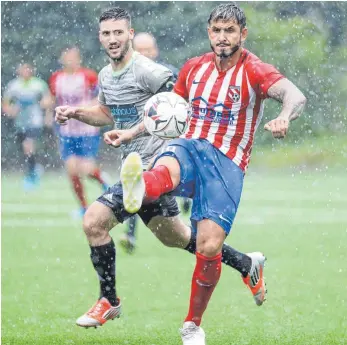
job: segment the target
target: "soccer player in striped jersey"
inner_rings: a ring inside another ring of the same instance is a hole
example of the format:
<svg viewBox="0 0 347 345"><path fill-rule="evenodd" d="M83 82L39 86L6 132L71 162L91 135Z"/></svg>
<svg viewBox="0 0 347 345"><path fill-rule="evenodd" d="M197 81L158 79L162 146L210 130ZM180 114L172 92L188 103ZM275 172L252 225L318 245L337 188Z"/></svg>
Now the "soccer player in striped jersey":
<svg viewBox="0 0 347 345"><path fill-rule="evenodd" d="M213 9L208 21L208 34L212 52L190 59L181 70L173 91L190 101L192 112L189 129L181 138L172 140L162 154L157 157L151 170L142 173L140 157L136 153L130 154L123 164L121 178L123 185L125 209L132 211L154 202L167 193L171 195L190 196L193 200L191 220L197 236L196 264L192 280L189 310L181 330L183 345L205 345L205 334L200 326L201 320L221 273L222 246L232 227L241 196L244 175L248 166L255 132L262 118L265 98L272 98L282 103L282 109L279 116L266 124L265 129L271 132L274 138L284 138L287 134L289 123L300 115L306 102L306 98L297 87L272 66L263 62L242 46L247 36L246 18L244 12L234 3L225 3ZM185 191L193 191L191 195L185 195Z"/></svg>
<svg viewBox="0 0 347 345"><path fill-rule="evenodd" d="M99 38L111 62L99 72L99 104L93 107L80 107L62 106L56 108L56 121L65 126L72 118L96 126L114 125L115 129L104 134L105 142L121 149L122 160L125 160L135 152L142 157L141 172L152 159L156 157L164 145L164 141L143 131L143 109L147 100L157 92L166 91L172 82L172 72L164 66L157 63L132 50L134 31L131 27L131 16L123 9L116 7L102 13L99 20ZM111 187L89 207L84 217L83 227L90 246L92 263L99 279L100 289L100 297L92 308L77 320L77 325L84 327L97 327L103 325L106 321L121 316L121 303L116 291L116 272L115 268L116 252L114 243L109 233L112 228L128 219L132 214L124 210L122 184L118 183ZM182 248L195 255L196 249L196 238L190 227L184 224L178 216L179 210L174 196L164 195L151 203L142 207L137 213L146 225L165 246ZM265 299L265 285L262 273L265 259L261 253L252 253L248 255L239 252L226 244L222 244L223 262L239 271L250 289L257 305L261 305Z"/></svg>
<svg viewBox="0 0 347 345"><path fill-rule="evenodd" d="M76 120L72 120L64 126L58 127L60 152L74 192L80 204L78 215L83 216L88 206L85 194L85 189L81 177L86 176L98 182L105 191L108 186L105 176L96 163L96 159L99 148L100 136L99 128L94 127ZM49 80L50 89L55 98L55 104L58 106L79 106L95 104L98 102L96 98L98 91L98 77L95 71L81 66L81 58L79 49L76 47L69 47L61 52L60 61L63 67L62 69L53 73Z"/></svg>

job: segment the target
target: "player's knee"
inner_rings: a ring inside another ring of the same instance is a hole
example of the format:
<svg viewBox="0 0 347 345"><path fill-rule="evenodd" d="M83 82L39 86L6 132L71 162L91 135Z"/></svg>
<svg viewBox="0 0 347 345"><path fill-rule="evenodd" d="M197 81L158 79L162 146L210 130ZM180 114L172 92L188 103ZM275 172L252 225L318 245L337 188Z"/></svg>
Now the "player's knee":
<svg viewBox="0 0 347 345"><path fill-rule="evenodd" d="M88 209L84 216L83 221L83 229L88 239L89 238L99 238L103 236L105 233L107 236L108 230L106 229L106 225L105 223L96 212L91 209Z"/></svg>
<svg viewBox="0 0 347 345"><path fill-rule="evenodd" d="M212 257L218 254L221 250L221 246L220 241L214 238L210 238L212 239L207 239L202 241L198 241L197 246L197 251L201 254L207 257Z"/></svg>

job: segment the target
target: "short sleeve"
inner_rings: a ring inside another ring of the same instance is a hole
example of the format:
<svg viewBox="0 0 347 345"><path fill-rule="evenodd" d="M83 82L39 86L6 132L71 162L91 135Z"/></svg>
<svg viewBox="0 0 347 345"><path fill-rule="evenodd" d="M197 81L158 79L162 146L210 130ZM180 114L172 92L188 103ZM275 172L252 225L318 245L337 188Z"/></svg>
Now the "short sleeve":
<svg viewBox="0 0 347 345"><path fill-rule="evenodd" d="M157 93L158 91L173 75L172 71L168 68L160 64L156 63L145 57L141 56L137 62L135 67L136 69L137 81L142 89L146 90L153 94Z"/></svg>
<svg viewBox="0 0 347 345"><path fill-rule="evenodd" d="M267 93L269 88L274 84L281 79L285 78L274 66L270 64L264 63L259 60L251 63L247 66L247 73L252 87L260 97L264 99L268 97Z"/></svg>
<svg viewBox="0 0 347 345"><path fill-rule="evenodd" d="M190 72L196 63L196 58L195 58L188 60L183 66L180 71L175 85L173 91L177 94L186 99L190 98L189 97L189 93L187 89L187 79Z"/></svg>
<svg viewBox="0 0 347 345"><path fill-rule="evenodd" d="M43 94L41 95L45 95L49 92L49 88L47 84L44 80L40 79L39 78L40 92Z"/></svg>
<svg viewBox="0 0 347 345"><path fill-rule="evenodd" d="M98 74L93 70L89 69L85 69L84 71L87 81L89 89L90 90L93 97L97 96L98 94Z"/></svg>
<svg viewBox="0 0 347 345"><path fill-rule="evenodd" d="M106 101L105 96L103 91L102 80L102 72L101 70L98 76L98 102L103 105L106 105Z"/></svg>
<svg viewBox="0 0 347 345"><path fill-rule="evenodd" d="M53 73L49 79L48 84L50 91L52 94L52 95L56 96L56 83L58 75L59 72L54 72L56 73Z"/></svg>
<svg viewBox="0 0 347 345"><path fill-rule="evenodd" d="M3 96L4 100L6 100L11 101L14 97L15 96L14 93L14 82L12 82L14 81L10 82L4 92Z"/></svg>

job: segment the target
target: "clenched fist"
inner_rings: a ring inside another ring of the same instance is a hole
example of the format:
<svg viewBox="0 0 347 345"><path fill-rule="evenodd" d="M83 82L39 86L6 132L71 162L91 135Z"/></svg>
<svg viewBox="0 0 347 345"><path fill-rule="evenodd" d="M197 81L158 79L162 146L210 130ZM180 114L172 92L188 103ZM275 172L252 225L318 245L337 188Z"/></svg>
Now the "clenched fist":
<svg viewBox="0 0 347 345"><path fill-rule="evenodd" d="M68 106L60 106L55 108L55 120L58 124L63 126L66 125L68 120L74 116L77 108L76 107Z"/></svg>
<svg viewBox="0 0 347 345"><path fill-rule="evenodd" d="M279 117L278 117L274 119L265 124L264 129L271 132L274 138L278 138L280 139L285 137L287 133L289 125L289 121L286 119Z"/></svg>

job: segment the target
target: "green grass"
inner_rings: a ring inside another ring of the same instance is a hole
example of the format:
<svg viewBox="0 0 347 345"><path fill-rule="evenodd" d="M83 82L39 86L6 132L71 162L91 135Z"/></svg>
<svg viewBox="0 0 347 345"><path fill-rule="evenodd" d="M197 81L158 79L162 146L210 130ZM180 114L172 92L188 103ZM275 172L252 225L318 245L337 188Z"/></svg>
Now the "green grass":
<svg viewBox="0 0 347 345"><path fill-rule="evenodd" d="M152 345L181 344L178 331L187 312L191 277L195 261L193 256L181 250L164 248L143 225L139 230L138 251L130 257L118 249L117 260L118 292L123 301L124 315L121 319L109 322L101 328L85 330L75 326L74 321L94 303L98 292L98 283L89 259L89 249L81 228L81 220L72 220L68 213L77 206L64 176L46 174L39 190L26 195L21 189L20 176L2 176L2 345L95 345L99 344ZM307 345L347 344L347 267L346 263L347 243L347 188L345 172L335 173L325 172L297 173L274 173L250 172L246 179L243 196L232 234L227 241L242 251L262 250L268 257L265 273L269 293L267 303L262 307L255 306L252 297L243 284L238 273L224 265L221 279L204 317L203 326L206 332L208 345L263 345L284 344ZM100 193L96 185L88 184L89 199L92 200ZM118 227L111 234L117 240L125 227Z"/></svg>

